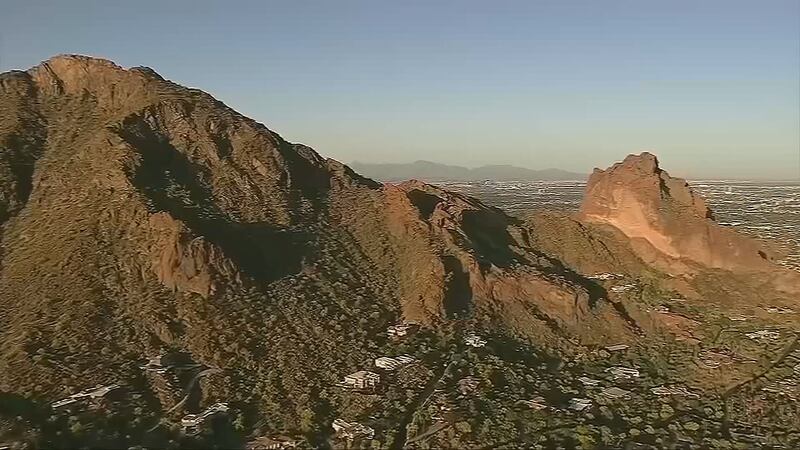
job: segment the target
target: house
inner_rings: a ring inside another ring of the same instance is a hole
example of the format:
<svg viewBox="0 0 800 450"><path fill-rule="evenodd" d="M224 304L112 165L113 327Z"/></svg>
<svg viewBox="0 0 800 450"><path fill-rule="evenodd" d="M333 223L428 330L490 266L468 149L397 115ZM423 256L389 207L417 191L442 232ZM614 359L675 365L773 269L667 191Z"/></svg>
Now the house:
<svg viewBox="0 0 800 450"><path fill-rule="evenodd" d="M758 341L770 341L775 340L780 338L780 334L778 331L766 330L761 330L745 334L750 339Z"/></svg>
<svg viewBox="0 0 800 450"><path fill-rule="evenodd" d="M61 408L75 403L79 400L76 398L69 397L64 399L56 401L51 404L51 408L56 409Z"/></svg>
<svg viewBox="0 0 800 450"><path fill-rule="evenodd" d="M170 369L174 362L171 355L163 354L158 355L149 357L148 362L140 367L143 370L158 373L164 373Z"/></svg>
<svg viewBox="0 0 800 450"><path fill-rule="evenodd" d="M700 396L689 391L685 387L677 386L668 387L666 386L660 386L651 388L651 392L656 395L661 396L675 395L676 396L683 396L689 398L699 398Z"/></svg>
<svg viewBox="0 0 800 450"><path fill-rule="evenodd" d="M100 386L96 388L90 392L88 392L87 396L94 399L101 398L113 391L120 388L121 386L117 384L114 384L106 386Z"/></svg>
<svg viewBox="0 0 800 450"><path fill-rule="evenodd" d="M406 336L410 327L407 325L402 324L400 325L393 325L387 328L387 335L393 338L397 338Z"/></svg>
<svg viewBox="0 0 800 450"><path fill-rule="evenodd" d="M200 415L196 414L186 414L181 420L181 425L185 428L198 426L201 422Z"/></svg>
<svg viewBox="0 0 800 450"><path fill-rule="evenodd" d="M394 358L394 359L405 365L406 364L411 364L417 361L416 358L413 357L409 355L401 355Z"/></svg>
<svg viewBox="0 0 800 450"><path fill-rule="evenodd" d="M623 351L629 348L629 346L625 344L615 344L617 345L606 346L605 349L610 352L616 352Z"/></svg>
<svg viewBox="0 0 800 450"><path fill-rule="evenodd" d="M111 392L120 388L121 386L117 384L112 384L105 386L99 385L93 388L89 388L72 395L64 399L55 402L51 404L51 407L55 409L74 404L80 401L91 399L97 399L102 398Z"/></svg>
<svg viewBox="0 0 800 450"><path fill-rule="evenodd" d="M181 420L181 425L184 429L184 433L193 434L199 431L199 427L203 425L207 420L220 413L226 413L229 409L228 404L219 402L212 405L207 408L200 414L186 414Z"/></svg>
<svg viewBox="0 0 800 450"><path fill-rule="evenodd" d="M576 411L582 411L592 405L592 401L590 399L578 398L574 398L569 400L569 408Z"/></svg>
<svg viewBox="0 0 800 450"><path fill-rule="evenodd" d="M403 364L401 364L393 358L389 357L380 357L376 358L374 362L376 367L387 370L395 370L399 368Z"/></svg>
<svg viewBox="0 0 800 450"><path fill-rule="evenodd" d="M608 273L599 273L601 274L597 274L589 276L587 278L595 280L604 280L602 281L621 278L624 277L620 274Z"/></svg>
<svg viewBox="0 0 800 450"><path fill-rule="evenodd" d="M589 387L593 386L597 386L601 382L598 380L592 379L585 376L581 376L583 377L578 378L578 381L582 383L585 386L589 386Z"/></svg>
<svg viewBox="0 0 800 450"><path fill-rule="evenodd" d="M636 287L635 285L631 284L625 284L627 285L612 286L610 290L617 293L625 292L632 289Z"/></svg>
<svg viewBox="0 0 800 450"><path fill-rule="evenodd" d="M418 326L417 322L409 321L404 322L399 324L392 325L387 328L387 334L390 338L394 339L398 339L406 336L416 330Z"/></svg>
<svg viewBox="0 0 800 450"><path fill-rule="evenodd" d="M610 387L601 391L600 394L602 396L609 399L613 399L626 398L631 396L631 392L617 387Z"/></svg>
<svg viewBox="0 0 800 450"><path fill-rule="evenodd" d="M487 343L487 341L474 333L469 333L471 334L466 335L464 339L464 343L475 348L479 348L485 346Z"/></svg>
<svg viewBox="0 0 800 450"><path fill-rule="evenodd" d="M380 357L375 359L375 366L382 369L389 370L394 370L398 369L403 366L410 364L416 361L416 359L408 355L403 355L392 358L393 357Z"/></svg>
<svg viewBox="0 0 800 450"><path fill-rule="evenodd" d="M548 407L544 398L540 396L538 396L528 400L519 400L517 403L525 406L537 411L547 409Z"/></svg>
<svg viewBox="0 0 800 450"><path fill-rule="evenodd" d="M371 389L376 387L380 382L380 375L374 372L362 370L346 376L343 383L348 387L358 389Z"/></svg>
<svg viewBox="0 0 800 450"><path fill-rule="evenodd" d="M332 427L337 435L339 437L351 440L359 438L370 440L374 438L374 430L370 427L354 422L348 422L342 419L337 418L332 422Z"/></svg>
<svg viewBox="0 0 800 450"><path fill-rule="evenodd" d="M283 450L296 448L300 443L300 441L283 436L275 436L271 437L259 437L247 443L245 447L246 450Z"/></svg>
<svg viewBox="0 0 800 450"><path fill-rule="evenodd" d="M610 373L617 379L624 379L637 378L640 374L638 370L634 368L630 368L622 366L616 366L605 370Z"/></svg>
<svg viewBox="0 0 800 450"><path fill-rule="evenodd" d="M474 377L467 377L458 381L458 390L461 394L465 395L477 389L480 383L478 379Z"/></svg>

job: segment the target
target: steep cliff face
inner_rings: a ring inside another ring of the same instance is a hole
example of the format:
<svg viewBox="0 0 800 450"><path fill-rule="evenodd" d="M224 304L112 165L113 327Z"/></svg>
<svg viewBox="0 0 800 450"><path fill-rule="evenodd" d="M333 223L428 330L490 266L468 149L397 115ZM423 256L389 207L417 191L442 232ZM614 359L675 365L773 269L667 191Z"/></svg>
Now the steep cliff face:
<svg viewBox="0 0 800 450"><path fill-rule="evenodd" d="M205 366L229 369L235 379L209 381L205 389L249 393L276 369L292 375L272 382L276 387L253 406L291 415L314 403L313 398L280 394L284 392L315 392L335 382L340 373L375 355L375 342L388 325L404 318L437 328L457 320L494 325L525 339L559 347L605 339L595 328L605 325L619 335L631 332L597 286L540 253L517 221L475 200L420 183L383 186L302 145L289 143L265 127L235 112L203 92L178 86L145 68L124 69L107 61L79 56L59 56L25 72L0 74L0 223L2 230L0 261L0 390L53 398L67 391L111 379L142 380L134 361L167 350L183 351Z"/></svg>
<svg viewBox="0 0 800 450"><path fill-rule="evenodd" d="M405 315L410 319L423 321L435 311L435 316L447 318L466 317L477 314L511 325L521 334L539 338L553 338L582 335L591 342L597 320L604 320L623 334L627 332L625 323L610 310L602 292L590 281L565 268L560 261L548 258L531 244L531 237L521 222L472 198L450 192L416 181L386 186L390 233L403 254L400 260L408 261L412 267L398 271L405 278L400 285L403 294Z"/></svg>
<svg viewBox="0 0 800 450"><path fill-rule="evenodd" d="M631 155L606 170L596 169L589 179L585 198L580 211L580 220L591 223L609 225L617 229L630 238L637 254L642 258L673 273L690 272L692 263L708 268L716 268L735 271L767 270L772 267L771 256L763 244L716 224L712 212L701 197L693 191L685 180L672 177L659 167L657 158L648 152L637 155Z"/></svg>

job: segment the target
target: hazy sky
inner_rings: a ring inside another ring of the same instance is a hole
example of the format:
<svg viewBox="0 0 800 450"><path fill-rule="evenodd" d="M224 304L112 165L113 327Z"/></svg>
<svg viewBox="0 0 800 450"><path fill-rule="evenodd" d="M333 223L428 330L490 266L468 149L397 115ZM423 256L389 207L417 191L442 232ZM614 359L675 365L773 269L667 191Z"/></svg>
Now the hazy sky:
<svg viewBox="0 0 800 450"><path fill-rule="evenodd" d="M174 81L208 91L237 110L260 121L290 140L309 144L323 154L344 161L403 162L421 159L472 166L493 163L586 171L622 158L627 153L648 149L655 151L668 171L685 176L800 178L800 0L695 0L409 1L349 0L221 2L187 1L0 1L0 70L25 69L57 53L80 53L109 58L124 66L147 65Z"/></svg>

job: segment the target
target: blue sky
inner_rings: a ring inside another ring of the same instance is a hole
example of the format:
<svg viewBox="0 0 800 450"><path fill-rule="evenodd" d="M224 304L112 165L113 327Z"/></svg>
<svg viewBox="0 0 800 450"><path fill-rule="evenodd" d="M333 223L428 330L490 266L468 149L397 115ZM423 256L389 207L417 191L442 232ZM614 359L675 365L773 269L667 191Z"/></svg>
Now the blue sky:
<svg viewBox="0 0 800 450"><path fill-rule="evenodd" d="M691 177L800 178L800 0L724 0L401 1L260 1L256 2L154 1L116 2L79 0L54 2L4 0L0 5L0 70L25 69L57 53L80 53L109 58L124 66L147 65L176 82L206 90L239 111L262 122L291 141L307 143L324 155L344 161L403 162L421 159L472 166L494 163L588 171L644 149L654 151L670 172Z"/></svg>

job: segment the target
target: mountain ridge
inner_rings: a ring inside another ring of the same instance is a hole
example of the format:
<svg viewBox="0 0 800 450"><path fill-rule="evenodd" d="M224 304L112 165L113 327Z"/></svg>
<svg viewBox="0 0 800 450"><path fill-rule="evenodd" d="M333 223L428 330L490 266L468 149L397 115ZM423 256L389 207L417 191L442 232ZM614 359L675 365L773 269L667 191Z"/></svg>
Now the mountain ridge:
<svg viewBox="0 0 800 450"><path fill-rule="evenodd" d="M470 168L454 165L442 164L423 160L419 160L411 163L364 163L356 161L351 164L354 169L372 178L384 181L399 181L413 179L417 179L425 181L481 181L485 180L506 181L547 181L584 179L585 175L553 168L537 170L510 165L496 164Z"/></svg>

